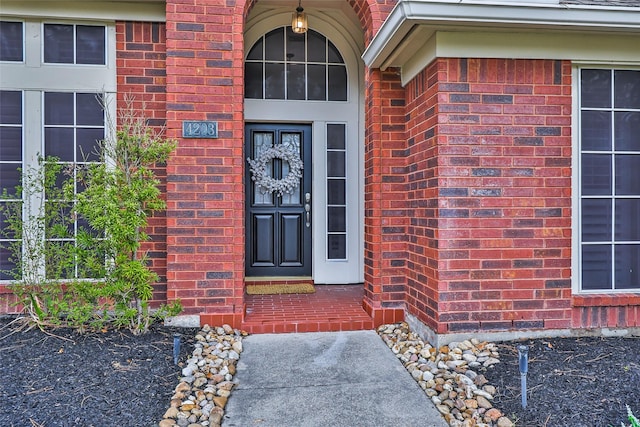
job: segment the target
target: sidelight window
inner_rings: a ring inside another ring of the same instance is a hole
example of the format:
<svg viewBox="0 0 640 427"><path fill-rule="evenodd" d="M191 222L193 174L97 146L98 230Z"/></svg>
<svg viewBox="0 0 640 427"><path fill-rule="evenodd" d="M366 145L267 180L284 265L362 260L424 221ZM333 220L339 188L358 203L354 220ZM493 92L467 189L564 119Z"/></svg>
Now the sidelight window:
<svg viewBox="0 0 640 427"><path fill-rule="evenodd" d="M327 124L327 151L326 155L327 169L327 233L327 260L339 260L346 259L347 238L346 219L347 206L346 187L346 128L345 124Z"/></svg>

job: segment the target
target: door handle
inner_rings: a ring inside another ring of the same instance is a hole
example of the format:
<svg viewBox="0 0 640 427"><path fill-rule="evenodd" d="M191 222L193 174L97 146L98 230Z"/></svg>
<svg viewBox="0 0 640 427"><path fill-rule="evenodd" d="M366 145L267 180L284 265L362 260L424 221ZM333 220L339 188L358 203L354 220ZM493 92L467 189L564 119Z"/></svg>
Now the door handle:
<svg viewBox="0 0 640 427"><path fill-rule="evenodd" d="M305 224L307 228L310 227L310 211L311 207L310 203L311 199L311 194L306 192L305 197L305 205L304 205L306 221Z"/></svg>

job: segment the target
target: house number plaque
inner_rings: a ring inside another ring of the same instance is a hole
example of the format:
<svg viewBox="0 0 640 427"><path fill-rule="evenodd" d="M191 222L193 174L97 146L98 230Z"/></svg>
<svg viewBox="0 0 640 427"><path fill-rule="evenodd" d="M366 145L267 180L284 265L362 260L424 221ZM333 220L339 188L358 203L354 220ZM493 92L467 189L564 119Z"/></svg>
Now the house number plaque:
<svg viewBox="0 0 640 427"><path fill-rule="evenodd" d="M218 138L218 122L214 121L184 121L182 128L182 138Z"/></svg>

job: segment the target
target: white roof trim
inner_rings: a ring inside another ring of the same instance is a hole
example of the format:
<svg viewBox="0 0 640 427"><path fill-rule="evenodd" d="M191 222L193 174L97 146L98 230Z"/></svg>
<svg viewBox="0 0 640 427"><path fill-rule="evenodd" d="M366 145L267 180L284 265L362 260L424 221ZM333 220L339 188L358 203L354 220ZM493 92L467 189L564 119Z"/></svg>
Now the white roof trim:
<svg viewBox="0 0 640 427"><path fill-rule="evenodd" d="M114 21L118 20L133 21L166 22L165 1L146 0L142 1L105 1L101 0L81 1L74 0L68 1L36 1L14 0L1 0L2 6L0 16L5 17L53 19L60 19Z"/></svg>
<svg viewBox="0 0 640 427"><path fill-rule="evenodd" d="M530 0L523 2L512 0L493 1L471 0L399 0L387 19L369 45L362 56L366 65L372 68L391 66L394 57L402 55L396 51L407 47L411 43L402 43L406 36L417 26L426 26L432 28L432 33L439 30L476 31L495 31L499 29L514 29L521 31L540 29L555 31L567 30L595 32L615 32L640 33L640 7L611 7L565 4L560 5L557 0Z"/></svg>

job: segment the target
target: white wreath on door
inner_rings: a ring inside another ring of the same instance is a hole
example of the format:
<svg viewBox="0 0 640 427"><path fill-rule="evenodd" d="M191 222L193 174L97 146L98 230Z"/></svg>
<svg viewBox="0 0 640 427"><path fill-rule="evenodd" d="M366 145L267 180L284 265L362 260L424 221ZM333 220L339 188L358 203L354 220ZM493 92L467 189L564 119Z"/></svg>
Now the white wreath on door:
<svg viewBox="0 0 640 427"><path fill-rule="evenodd" d="M262 193L274 193L278 196L283 196L283 194L292 194L297 188L302 177L303 162L297 150L291 146L278 144L263 151L255 159L247 158L248 163L250 164L251 178L260 188ZM289 171L287 175L279 180L272 177L269 164L272 160L277 158L286 161L289 165Z"/></svg>

